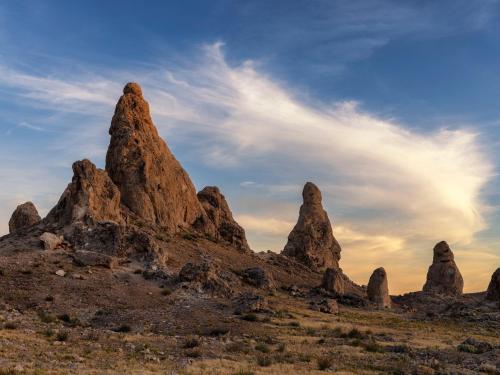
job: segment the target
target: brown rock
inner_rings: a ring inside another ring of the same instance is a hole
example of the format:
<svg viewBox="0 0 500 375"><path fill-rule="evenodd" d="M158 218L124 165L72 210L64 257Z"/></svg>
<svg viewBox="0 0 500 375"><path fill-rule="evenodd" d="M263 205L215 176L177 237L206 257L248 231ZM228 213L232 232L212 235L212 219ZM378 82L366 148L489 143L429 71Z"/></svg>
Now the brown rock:
<svg viewBox="0 0 500 375"><path fill-rule="evenodd" d="M303 191L303 203L300 209L299 218L297 223L288 237L288 242L283 250L282 254L295 258L310 267L315 267L319 269L332 268L338 268L339 264L341 248L333 235L331 223L326 212L322 206L322 198L321 193L317 186L310 182L306 182Z"/></svg>
<svg viewBox="0 0 500 375"><path fill-rule="evenodd" d="M373 271L368 283L367 292L369 300L377 305L378 307L389 308L391 307L391 300L389 295L387 274L384 268L380 267Z"/></svg>
<svg viewBox="0 0 500 375"><path fill-rule="evenodd" d="M321 287L330 292L332 292L338 295L343 295L345 292L345 283L344 278L342 272L339 268L327 268L323 276L323 279Z"/></svg>
<svg viewBox="0 0 500 375"><path fill-rule="evenodd" d="M235 314L240 315L246 313L257 312L268 311L269 307L268 305L268 301L265 297L252 293L245 293L238 296L234 299L235 306Z"/></svg>
<svg viewBox="0 0 500 375"><path fill-rule="evenodd" d="M333 299L322 299L318 301L311 301L309 305L309 308L313 310L329 314L337 314L339 310L337 301Z"/></svg>
<svg viewBox="0 0 500 375"><path fill-rule="evenodd" d="M266 289L274 289L276 286L274 280L270 274L261 267L252 267L245 269L242 273L243 280L247 283L257 288Z"/></svg>
<svg viewBox="0 0 500 375"><path fill-rule="evenodd" d="M224 272L222 272L216 264L208 260L204 260L199 263L192 263L190 262L185 264L180 271L178 277L179 281L192 283L199 291L206 292L217 295L232 296L233 291Z"/></svg>
<svg viewBox="0 0 500 375"><path fill-rule="evenodd" d="M40 222L41 220L36 208L32 202L27 202L18 206L13 213L9 221L9 232L13 233L20 229L28 227L36 224Z"/></svg>
<svg viewBox="0 0 500 375"><path fill-rule="evenodd" d="M500 303L500 268L498 268L493 274L487 290L486 297L486 299L493 301L499 301Z"/></svg>
<svg viewBox="0 0 500 375"><path fill-rule="evenodd" d="M59 248L63 246L64 241L64 237L63 236L59 236L55 234L47 232L46 232L41 235L39 239L40 239L41 244L45 250L54 250Z"/></svg>
<svg viewBox="0 0 500 375"><path fill-rule="evenodd" d="M189 227L195 224L200 225L207 231L214 230L205 228L208 224L208 220L197 198L195 189L188 175L170 151L165 142L160 138L151 118L148 103L144 100L140 86L135 83L128 83L125 87L122 95L117 104L109 132L111 137L106 159L106 170L113 181L118 187L121 193L121 202L141 218L162 226L170 233L178 231L180 227Z"/></svg>
<svg viewBox="0 0 500 375"><path fill-rule="evenodd" d="M214 186L207 186L202 191L198 192L197 196L214 227L216 231L216 239L225 241L232 245L240 251L250 251L246 238L244 229L234 220L233 216L225 197L221 193L218 187Z"/></svg>
<svg viewBox="0 0 500 375"><path fill-rule="evenodd" d="M113 221L119 223L123 222L120 209L120 193L117 187L113 183L105 171L97 168L88 160L77 161L73 165L73 179L64 192L56 206L51 210L47 217L48 222L55 222L61 225L67 225L79 223L90 225L102 221Z"/></svg>
<svg viewBox="0 0 500 375"><path fill-rule="evenodd" d="M111 269L117 265L117 258L104 254L96 252L83 250L78 250L73 253L72 257L75 264L82 267L87 266L99 266Z"/></svg>
<svg viewBox="0 0 500 375"><path fill-rule="evenodd" d="M463 292L463 278L454 260L454 256L448 244L444 241L437 244L434 248L433 262L428 271L427 275L427 279L422 291L426 292L449 295L461 295Z"/></svg>

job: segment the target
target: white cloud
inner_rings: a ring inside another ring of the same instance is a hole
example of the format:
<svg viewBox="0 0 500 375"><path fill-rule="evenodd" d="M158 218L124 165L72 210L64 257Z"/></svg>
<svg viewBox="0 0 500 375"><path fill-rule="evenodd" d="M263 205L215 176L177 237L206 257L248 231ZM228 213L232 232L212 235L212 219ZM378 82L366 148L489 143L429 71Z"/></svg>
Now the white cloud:
<svg viewBox="0 0 500 375"><path fill-rule="evenodd" d="M297 212L277 213L272 203L278 200L297 203L301 183L313 179L323 191L325 206L336 219L335 231L344 247L343 262L359 280L365 278L374 265L385 261L393 265L395 278L402 279L409 273L403 262L417 261L424 277L427 264L422 261L421 253L430 254L432 242L444 239L461 246L470 243L476 233L486 227L485 215L491 210L480 195L494 173L494 166L480 143L480 135L468 128L456 129L453 125L427 133L418 133L393 120L384 119L365 112L354 102L324 104L303 96L259 71L256 63L249 61L237 66L231 66L224 60L221 43L205 47L203 56L195 62L156 68L153 72L112 72L71 81L55 77L38 77L17 72L4 67L0 69L0 85L14 88L18 94L36 104L57 112L74 111L94 118L87 144L73 135L82 131L83 125L59 126L63 138L71 141L72 150L91 149L96 157L103 156L105 140L96 145L96 136L105 132L113 106L127 77L137 77L150 104L157 124L168 140L184 146L189 158L214 171L222 168L228 176L243 171L253 171L247 182L242 183L238 197L255 194L262 203L261 210L256 212L258 206L235 200L231 202L254 247L279 249L296 219ZM422 281L413 279L405 287L415 286ZM22 164L15 174L26 173ZM360 272L356 271L353 260L358 264ZM100 108L96 118L95 105Z"/></svg>

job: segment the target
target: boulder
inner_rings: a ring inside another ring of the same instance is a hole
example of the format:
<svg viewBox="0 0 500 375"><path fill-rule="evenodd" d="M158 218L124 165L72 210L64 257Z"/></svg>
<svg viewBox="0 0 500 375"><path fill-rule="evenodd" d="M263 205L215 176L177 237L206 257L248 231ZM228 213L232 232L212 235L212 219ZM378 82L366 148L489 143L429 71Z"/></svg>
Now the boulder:
<svg viewBox="0 0 500 375"><path fill-rule="evenodd" d="M173 155L164 141L160 137L150 115L149 106L143 97L141 87L135 83L128 83L123 90L123 94L117 103L109 132L111 138L106 157L106 170L112 180L121 192L121 202L139 217L163 227L168 233L176 233L179 229L196 225L207 233L214 234L214 230L205 213L197 197L195 189L188 175Z"/></svg>
<svg viewBox="0 0 500 375"><path fill-rule="evenodd" d="M309 309L325 313L332 314L337 314L339 310L337 301L333 299L326 298L316 301L310 301L309 305Z"/></svg>
<svg viewBox="0 0 500 375"><path fill-rule="evenodd" d="M373 271L369 281L367 289L368 299L379 307L386 308L391 308L391 300L389 295L387 274L384 268L380 267Z"/></svg>
<svg viewBox="0 0 500 375"><path fill-rule="evenodd" d="M63 247L64 240L64 236L59 236L55 234L47 232L46 232L41 235L39 239L40 239L41 244L45 250L54 250Z"/></svg>
<svg viewBox="0 0 500 375"><path fill-rule="evenodd" d="M73 176L72 181L67 187L56 206L50 211L47 217L47 221L65 225L79 224L92 225L102 221L112 221L118 223L122 223L123 219L121 215L120 204L120 192L108 176L106 172L98 168L88 160L82 160L73 163Z"/></svg>
<svg viewBox="0 0 500 375"><path fill-rule="evenodd" d="M317 186L311 182L307 182L304 187L302 195L303 197L303 203L300 209L298 221L288 237L288 241L282 253L287 256L296 258L299 261L310 267L319 269L334 268L339 268L339 264L341 248L333 235L331 223L326 212L322 206L322 198L321 193Z"/></svg>
<svg viewBox="0 0 500 375"><path fill-rule="evenodd" d="M91 266L99 266L111 269L117 265L117 258L104 254L96 252L83 250L78 250L71 255L75 264L80 267Z"/></svg>
<svg viewBox="0 0 500 375"><path fill-rule="evenodd" d="M464 282L461 274L454 260L454 255L448 244L444 241L437 243L434 250L433 262L428 271L426 282L423 288L423 292L448 295L462 295Z"/></svg>
<svg viewBox="0 0 500 375"><path fill-rule="evenodd" d="M90 226L79 223L80 224L74 224L65 230L65 236L75 249L102 253L113 256L126 256L128 247L126 241L126 228L122 225L109 221L103 221Z"/></svg>
<svg viewBox="0 0 500 375"><path fill-rule="evenodd" d="M208 260L204 260L199 263L195 263L189 262L185 264L179 272L178 279L181 282L186 282L192 284L199 292L205 292L216 295L232 296L233 292L232 288L230 286L229 279L225 273L220 271L220 269L212 262Z"/></svg>
<svg viewBox="0 0 500 375"><path fill-rule="evenodd" d="M500 302L500 268L497 268L497 269L493 274L486 293L486 299L493 301L497 301Z"/></svg>
<svg viewBox="0 0 500 375"><path fill-rule="evenodd" d="M40 222L41 219L36 208L32 202L27 202L18 206L13 213L9 221L9 232L13 233L20 229L32 226Z"/></svg>
<svg viewBox="0 0 500 375"><path fill-rule="evenodd" d="M271 275L262 268L260 267L251 267L242 271L242 275L243 279L246 283L251 285L257 288L266 289L273 289L276 287L273 279Z"/></svg>
<svg viewBox="0 0 500 375"><path fill-rule="evenodd" d="M235 314L239 315L247 313L267 311L269 307L268 306L268 300L264 297L256 294L250 293L245 293L240 295L234 299L235 309Z"/></svg>
<svg viewBox="0 0 500 375"><path fill-rule="evenodd" d="M250 251L246 238L244 229L234 220L232 213L224 196L216 186L207 186L197 194L198 198L202 205L210 220L213 224L215 228L215 236L217 240L222 240L230 244L240 251Z"/></svg>
<svg viewBox="0 0 500 375"><path fill-rule="evenodd" d="M328 291L340 296L345 293L345 281L343 275L342 270L338 268L327 268L324 273L321 287Z"/></svg>

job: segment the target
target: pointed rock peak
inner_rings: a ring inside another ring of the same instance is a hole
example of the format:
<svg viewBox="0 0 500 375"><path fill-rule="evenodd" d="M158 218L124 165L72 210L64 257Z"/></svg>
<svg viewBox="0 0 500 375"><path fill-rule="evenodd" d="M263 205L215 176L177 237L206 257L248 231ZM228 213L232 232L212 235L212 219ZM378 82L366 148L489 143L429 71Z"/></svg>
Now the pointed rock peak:
<svg viewBox="0 0 500 375"><path fill-rule="evenodd" d="M186 228L198 223L207 223L207 218L196 195L196 191L188 175L160 137L150 115L148 103L142 98L142 91L139 85L135 83L128 83L125 87L122 95L117 104L109 132L111 137L106 159L106 170L112 180L118 187L121 193L121 202L137 215L143 219L164 227L167 232L174 233L181 227Z"/></svg>
<svg viewBox="0 0 500 375"><path fill-rule="evenodd" d="M105 171L99 169L91 162L85 159L74 163L72 168L74 174L71 182L66 189L57 204L50 212L47 217L48 221L57 223L61 225L68 225L78 223L89 224L94 224L101 221L113 221L120 223L123 221L120 209L120 193L117 187L113 183Z"/></svg>
<svg viewBox="0 0 500 375"><path fill-rule="evenodd" d="M389 295L387 274L384 268L381 267L374 270L369 280L367 291L368 297L371 302L375 303L378 307L382 307L387 308L391 306L391 300Z"/></svg>
<svg viewBox="0 0 500 375"><path fill-rule="evenodd" d="M423 288L424 292L451 295L461 295L463 292L463 286L464 284L462 276L455 262L453 253L449 246L445 241L441 241L433 248L433 262L428 271L426 282Z"/></svg>
<svg viewBox="0 0 500 375"><path fill-rule="evenodd" d="M222 240L230 244L241 251L250 251L250 249L246 239L245 231L234 219L228 204L224 196L216 186L207 186L197 194L198 198L215 229L215 235L217 240Z"/></svg>
<svg viewBox="0 0 500 375"><path fill-rule="evenodd" d="M123 92L125 95L130 94L142 97L142 89L139 84L138 84L134 82L130 82L126 84L123 90Z"/></svg>
<svg viewBox="0 0 500 375"><path fill-rule="evenodd" d="M306 205L321 205L322 203L322 197L321 192L317 186L313 183L311 182L307 182L304 187L303 190L302 197L303 195L303 203Z"/></svg>
<svg viewBox="0 0 500 375"><path fill-rule="evenodd" d="M331 224L327 214L323 208L321 202L321 193L318 187L311 182L307 182L304 187L303 192L303 203L300 209L299 216L297 223L289 235L287 243L282 253L287 256L294 257L299 261L311 267L323 270L326 268L338 268L339 264L341 248L333 235Z"/></svg>
<svg viewBox="0 0 500 375"><path fill-rule="evenodd" d="M493 301L497 301L500 302L500 268L497 268L497 269L493 274L487 290L486 297L486 299Z"/></svg>
<svg viewBox="0 0 500 375"><path fill-rule="evenodd" d="M9 233L13 233L20 229L24 228L29 227L36 224L41 221L41 219L35 206L32 202L27 202L18 206L13 213L9 221Z"/></svg>

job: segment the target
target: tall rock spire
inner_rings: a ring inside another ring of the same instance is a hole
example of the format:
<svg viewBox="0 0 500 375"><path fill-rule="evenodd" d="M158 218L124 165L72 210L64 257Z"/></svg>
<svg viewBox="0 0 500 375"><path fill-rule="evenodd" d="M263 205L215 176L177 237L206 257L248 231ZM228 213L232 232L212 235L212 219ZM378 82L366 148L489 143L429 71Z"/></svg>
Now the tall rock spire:
<svg viewBox="0 0 500 375"><path fill-rule="evenodd" d="M117 104L109 132L111 137L106 159L106 171L121 192L121 202L141 218L155 223L164 227L169 232L176 232L181 227L189 227L193 225L210 225L206 215L197 197L195 189L188 175L173 155L166 144L160 137L152 121L148 103L144 100L140 86L136 83L128 83L123 90L123 94Z"/></svg>
<svg viewBox="0 0 500 375"><path fill-rule="evenodd" d="M306 265L320 269L331 268L338 268L339 264L341 248L333 235L332 227L326 211L323 209L321 192L317 186L311 182L307 182L304 187L303 192L303 203L300 209L298 221L289 236L288 241L282 253L285 255L295 258Z"/></svg>
<svg viewBox="0 0 500 375"><path fill-rule="evenodd" d="M448 244L444 241L440 241L433 249L433 262L428 271L426 282L423 288L424 292L452 295L461 295L463 291L464 282L461 274L454 260L454 255Z"/></svg>

